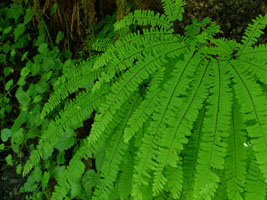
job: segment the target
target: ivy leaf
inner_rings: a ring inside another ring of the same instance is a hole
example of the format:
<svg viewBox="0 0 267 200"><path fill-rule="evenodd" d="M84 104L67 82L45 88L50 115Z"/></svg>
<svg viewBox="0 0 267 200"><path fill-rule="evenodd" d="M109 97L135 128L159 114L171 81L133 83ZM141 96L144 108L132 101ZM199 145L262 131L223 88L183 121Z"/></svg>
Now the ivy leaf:
<svg viewBox="0 0 267 200"><path fill-rule="evenodd" d="M82 184L84 188L87 195L90 196L92 192L92 187L96 185L96 183L97 185L100 179L98 174L93 170L88 170L85 174L82 179Z"/></svg>
<svg viewBox="0 0 267 200"><path fill-rule="evenodd" d="M64 175L65 166L57 166L57 168L56 166L52 172L51 176L53 177L58 181L62 176L63 175Z"/></svg>
<svg viewBox="0 0 267 200"><path fill-rule="evenodd" d="M4 74L6 78L9 74L14 72L14 70L13 69L9 67L5 67L4 70Z"/></svg>
<svg viewBox="0 0 267 200"><path fill-rule="evenodd" d="M0 150L4 150L5 146L3 143L1 144L0 145Z"/></svg>
<svg viewBox="0 0 267 200"><path fill-rule="evenodd" d="M22 130L22 128L18 128L20 129L15 132L13 132L11 142L11 146L13 150L15 153L19 153L20 149L20 146L24 140L23 128Z"/></svg>
<svg viewBox="0 0 267 200"><path fill-rule="evenodd" d="M44 43L40 44L40 46L38 48L38 50L41 54L46 52L47 50L48 52L48 45L45 43Z"/></svg>
<svg viewBox="0 0 267 200"><path fill-rule="evenodd" d="M74 179L76 180L72 180L70 183L71 187L71 199L72 199L78 195L81 191L82 189L80 181L80 179Z"/></svg>
<svg viewBox="0 0 267 200"><path fill-rule="evenodd" d="M11 53L10 54L11 57L14 57L16 53L15 49L12 49Z"/></svg>
<svg viewBox="0 0 267 200"><path fill-rule="evenodd" d="M58 4L56 3L54 3L51 10L50 16L53 16L56 11L58 7Z"/></svg>
<svg viewBox="0 0 267 200"><path fill-rule="evenodd" d="M26 106L30 103L30 99L29 95L25 92L23 90L21 86L20 88L17 89L19 90L17 90L15 95L19 102L22 106Z"/></svg>
<svg viewBox="0 0 267 200"><path fill-rule="evenodd" d="M57 34L56 41L57 44L63 39L64 35L60 30Z"/></svg>
<svg viewBox="0 0 267 200"><path fill-rule="evenodd" d="M27 62L26 66L28 67L32 74L33 75L37 75L39 73L40 69L40 65L36 63L32 63L30 60L29 62Z"/></svg>
<svg viewBox="0 0 267 200"><path fill-rule="evenodd" d="M5 86L5 90L8 91L13 84L13 79L12 79L8 81Z"/></svg>
<svg viewBox="0 0 267 200"><path fill-rule="evenodd" d="M27 50L23 55L21 59L22 62L26 59L29 52Z"/></svg>
<svg viewBox="0 0 267 200"><path fill-rule="evenodd" d="M11 130L6 128L4 129L2 129L1 134L1 138L3 142L6 142L9 138L10 136L11 138Z"/></svg>
<svg viewBox="0 0 267 200"><path fill-rule="evenodd" d="M26 25L30 20L31 22L31 20L33 16L32 8L30 7L28 7L26 11L26 15L24 17L24 25Z"/></svg>
<svg viewBox="0 0 267 200"><path fill-rule="evenodd" d="M17 84L20 86L24 86L26 84L25 77L23 77L21 76L18 81Z"/></svg>
<svg viewBox="0 0 267 200"><path fill-rule="evenodd" d="M21 76L24 77L25 77L29 74L30 70L26 67L24 67L21 71Z"/></svg>
<svg viewBox="0 0 267 200"><path fill-rule="evenodd" d="M44 172L41 183L42 187L43 192L47 186L50 176L50 172Z"/></svg>
<svg viewBox="0 0 267 200"><path fill-rule="evenodd" d="M37 103L41 101L42 99L43 98L39 95L35 96L35 97L33 101L33 103Z"/></svg>
<svg viewBox="0 0 267 200"><path fill-rule="evenodd" d="M7 165L12 166L13 165L13 161L12 156L10 153L5 159L7 163Z"/></svg>
<svg viewBox="0 0 267 200"><path fill-rule="evenodd" d="M42 172L40 168L40 166L36 166L32 174L33 175L32 179L33 177L33 182L40 182L42 177Z"/></svg>
<svg viewBox="0 0 267 200"><path fill-rule="evenodd" d="M19 165L17 165L16 169L16 173L19 174L21 174L22 167L20 163Z"/></svg>
<svg viewBox="0 0 267 200"><path fill-rule="evenodd" d="M10 19L15 19L17 21L21 15L25 12L22 6L23 5L13 4L13 5L9 10L8 8L7 17Z"/></svg>
<svg viewBox="0 0 267 200"><path fill-rule="evenodd" d="M72 146L73 146L74 143L73 130L71 130L67 132L55 146L55 148L56 148L61 152L65 151L66 150Z"/></svg>
<svg viewBox="0 0 267 200"><path fill-rule="evenodd" d="M12 26L10 26L4 29L3 34L7 34L11 32L12 28Z"/></svg>
<svg viewBox="0 0 267 200"><path fill-rule="evenodd" d="M26 29L26 26L25 28L24 24L20 24L15 28L14 33L15 39L15 43L22 34L23 34Z"/></svg>

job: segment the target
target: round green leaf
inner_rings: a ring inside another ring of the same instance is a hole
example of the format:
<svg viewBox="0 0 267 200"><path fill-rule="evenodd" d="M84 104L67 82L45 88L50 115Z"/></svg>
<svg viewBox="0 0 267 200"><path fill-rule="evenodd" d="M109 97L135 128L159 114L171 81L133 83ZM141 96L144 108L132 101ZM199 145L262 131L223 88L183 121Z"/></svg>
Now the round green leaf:
<svg viewBox="0 0 267 200"><path fill-rule="evenodd" d="M22 167L20 163L19 165L17 165L16 169L16 173L19 174L21 174Z"/></svg>
<svg viewBox="0 0 267 200"><path fill-rule="evenodd" d="M5 86L5 90L8 91L13 84L13 79L12 79L8 81Z"/></svg>
<svg viewBox="0 0 267 200"><path fill-rule="evenodd" d="M26 77L29 73L30 72L28 68L26 67L24 67L21 71L21 75L22 77Z"/></svg>
<svg viewBox="0 0 267 200"><path fill-rule="evenodd" d="M4 70L4 74L6 78L9 74L14 72L14 70L13 69L9 67L5 67Z"/></svg>
<svg viewBox="0 0 267 200"><path fill-rule="evenodd" d="M6 128L4 129L2 129L1 134L1 138L3 142L6 142L9 138L10 136L11 138L11 130Z"/></svg>
<svg viewBox="0 0 267 200"><path fill-rule="evenodd" d="M0 150L4 150L5 146L3 143L1 144L0 145Z"/></svg>
<svg viewBox="0 0 267 200"><path fill-rule="evenodd" d="M25 93L21 87L19 88L17 89L19 90L17 90L15 95L19 102L22 106L27 106L30 102L30 98L29 96L26 92Z"/></svg>
<svg viewBox="0 0 267 200"><path fill-rule="evenodd" d="M3 34L9 34L7 33L11 32L12 28L12 26L8 26L10 27L5 28L3 32Z"/></svg>
<svg viewBox="0 0 267 200"><path fill-rule="evenodd" d="M23 24L18 24L14 31L15 41L17 41L22 34L23 34L26 29L25 25Z"/></svg>
<svg viewBox="0 0 267 200"><path fill-rule="evenodd" d="M5 159L8 165L11 165L9 166L13 165L12 155L10 153Z"/></svg>
<svg viewBox="0 0 267 200"><path fill-rule="evenodd" d="M42 182L41 186L42 184L42 190L46 190L44 189L46 188L49 181L50 176L50 172L44 172L44 175L43 173L41 184Z"/></svg>
<svg viewBox="0 0 267 200"><path fill-rule="evenodd" d="M33 101L33 103L37 103L41 101L42 99L43 98L39 95L35 96L35 97Z"/></svg>

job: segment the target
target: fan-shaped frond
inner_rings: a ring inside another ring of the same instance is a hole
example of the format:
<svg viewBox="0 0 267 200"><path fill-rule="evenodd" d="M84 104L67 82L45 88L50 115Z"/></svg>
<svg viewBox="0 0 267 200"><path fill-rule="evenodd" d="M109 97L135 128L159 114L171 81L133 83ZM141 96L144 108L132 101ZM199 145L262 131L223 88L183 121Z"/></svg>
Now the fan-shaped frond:
<svg viewBox="0 0 267 200"><path fill-rule="evenodd" d="M106 104L100 107L100 111L101 115L96 118L95 122L92 127L91 135L90 140L93 142L97 140L103 132L108 123L112 120L114 114L126 100L129 95L138 89L138 86L146 79L158 69L162 66L166 59L166 56L171 57L179 55L186 50L183 44L175 42L174 43L170 42L168 46L169 49L165 51L160 51L160 49L155 48L153 53L158 53L158 55L153 56L150 54L146 54L148 59L144 60L139 60L135 67L128 70L118 82L114 83L111 89L111 93L107 96Z"/></svg>
<svg viewBox="0 0 267 200"><path fill-rule="evenodd" d="M74 179L83 175L85 167L83 160L89 158L96 159L95 173L99 174L99 181L92 187L93 194L89 199L102 200L122 199L145 200L162 200L169 199L192 200L266 199L267 165L267 61L267 44L254 46L267 24L267 15L258 17L247 29L241 43L223 38L215 39L214 37L219 31L219 26L208 18L201 20L194 20L193 24L186 26L184 37L174 32L173 22L182 18L184 0L162 0L165 15L156 14L152 11L134 11L115 24L116 31L131 26L140 30L122 36L116 41L102 40L94 43L95 50L106 51L98 56L66 71L54 87L55 92L43 109L43 117L58 105L71 93L78 93L75 99L68 102L64 101L65 107L49 125L47 130L41 137L39 144L25 165L24 175L28 173L39 160L49 154L66 131L75 129L95 111L95 118L87 138L73 151L74 155L55 188L52 199L58 200L68 196ZM82 92L77 90L82 87Z"/></svg>

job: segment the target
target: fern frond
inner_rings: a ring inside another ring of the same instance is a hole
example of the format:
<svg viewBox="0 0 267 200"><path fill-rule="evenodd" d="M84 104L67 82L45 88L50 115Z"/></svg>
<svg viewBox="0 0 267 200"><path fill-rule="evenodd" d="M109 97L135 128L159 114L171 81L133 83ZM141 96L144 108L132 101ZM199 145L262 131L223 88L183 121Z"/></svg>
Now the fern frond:
<svg viewBox="0 0 267 200"><path fill-rule="evenodd" d="M93 68L96 69L100 68L107 64L110 65L110 61L119 57L120 59L124 58L126 57L122 55L126 55L132 51L128 48L136 47L136 45L141 46L139 45L144 43L142 42L148 43L153 41L157 41L163 39L164 35L171 35L173 34L173 30L171 29L167 31L160 30L156 29L144 29L142 35L139 30L135 33L130 33L120 40L116 41L113 46L109 47L104 54L102 54L100 58L96 60L96 61ZM127 51L127 53L126 54L123 50Z"/></svg>
<svg viewBox="0 0 267 200"><path fill-rule="evenodd" d="M228 149L227 152L225 164L225 178L226 184L227 190L226 188L228 198L231 199L242 200L243 198L245 178L246 176L246 170L247 150L245 146L246 138L245 128L245 124L239 111L240 107L235 98L234 100L232 110L232 126L229 138L227 138Z"/></svg>
<svg viewBox="0 0 267 200"><path fill-rule="evenodd" d="M113 132L109 141L106 145L106 150L105 157L106 159L101 169L101 177L104 177L103 178L97 186L96 191L95 190L93 199L107 199L108 196L113 187L113 184L116 179L118 172L119 172L121 163L124 156L124 154L128 147L128 144L124 142L123 137L124 130L127 124L127 122L135 107L135 104L138 103L138 95L133 101L131 106L126 105L124 106L128 109L123 114L122 109L119 114L121 119L123 119L117 126L114 130L108 130Z"/></svg>
<svg viewBox="0 0 267 200"><path fill-rule="evenodd" d="M113 135L117 137L119 133L120 134L122 134L123 130L121 132L121 127L114 123L109 125L108 130L109 134L106 134L99 140L93 145L91 145L88 141L88 136L87 138L84 142L80 148L75 154L69 165L64 173L64 177L62 177L59 181L58 186L56 186L56 190L53 194L55 200L62 200L68 193L70 189L70 184L69 184L73 176L73 170L76 166L77 165L83 165L82 160L82 158L88 159L91 155L92 153L97 154L96 150L98 150L101 145L104 144L105 141L111 132L118 132L117 136L116 134ZM118 167L117 164L118 159L121 159L121 153L124 153L121 148L124 148L128 146L124 143L119 142L121 149L116 150L116 146L115 149L116 157L109 157L108 160L113 160L115 167ZM110 178L106 180L102 178L102 186L104 186L105 187L101 189L107 189L103 194L107 198L109 194L110 190L115 189L109 184L107 185L111 188L104 188L107 187L103 182L106 183L111 180L112 177L108 177ZM129 111L128 113L127 108L128 103L123 107L127 110L120 110L120 112L116 113L115 119L120 119L125 115L129 115ZM101 167L101 170L109 165L112 168L110 176L112 176L116 173L112 167L109 162L105 161L105 165ZM111 138L111 141L108 146L108 149L112 149L117 145L112 145L117 142ZM82 173L84 171L80 170L76 172L78 173ZM121 135L119 139L121 142L122 138ZM126 121L123 125L125 126ZM110 154L109 150L107 153Z"/></svg>
<svg viewBox="0 0 267 200"><path fill-rule="evenodd" d="M224 170L216 170L216 174L218 175L220 179L220 184L219 182L218 188L215 193L213 200L229 200L226 194L226 184L224 176L225 176Z"/></svg>
<svg viewBox="0 0 267 200"><path fill-rule="evenodd" d="M144 35L137 35L133 38L133 42L130 43L131 45L123 43L123 44L128 45L123 48L119 48L120 45L117 46L117 50L111 52L114 56L107 66L107 72L103 74L98 82L94 85L93 90L98 89L103 84L110 81L117 76L115 75L123 72L123 71L131 67L135 67L134 61L138 60L142 60L149 54L157 52L157 54L164 48L165 48L176 43L183 43L183 38L171 35L170 32L164 33L160 32L153 34L145 31Z"/></svg>
<svg viewBox="0 0 267 200"><path fill-rule="evenodd" d="M130 13L121 20L120 21L115 23L114 25L115 31L127 27L131 25L137 25L144 26L149 25L153 27L160 27L165 30L167 30L171 29L171 24L168 18L164 15L160 15L159 13L155 14L154 11L148 10L137 10L131 13Z"/></svg>
<svg viewBox="0 0 267 200"><path fill-rule="evenodd" d="M242 50L248 48L246 47L250 47L257 42L258 38L265 32L261 31L266 27L267 23L267 14L265 14L265 16L260 15L255 19L251 20L253 21L253 24L249 24L245 31L245 33L243 36L241 41L243 44Z"/></svg>
<svg viewBox="0 0 267 200"><path fill-rule="evenodd" d="M185 137L190 135L193 124L197 117L199 110L202 106L203 102L207 96L207 90L209 86L209 81L207 77L209 73L208 70L209 63L205 60L200 60L197 53L194 57L192 64L186 60L190 66L189 70L194 70L194 65L202 69L197 70L193 79L192 86L189 94L184 90L188 86L186 82L182 83L180 87L178 87L175 84L168 88L173 90L167 92L169 95L173 95L171 100L168 104L169 108L162 112L162 113L166 112L166 117L164 120L164 125L160 127L158 135L155 142L159 148L157 151L157 159L154 174L153 189L154 195L161 191L162 183L166 184L159 180L164 178L162 173L165 167L169 166L176 167L179 158L178 154L183 150L183 145L187 143L188 139ZM185 78L185 80L191 76L189 75ZM180 99L184 96L184 99ZM165 134L167 130L168 134ZM174 91L172 88L174 86ZM180 79L176 79L176 81Z"/></svg>
<svg viewBox="0 0 267 200"><path fill-rule="evenodd" d="M80 93L73 102L67 104L64 110L60 112L59 116L55 120L55 121L50 123L46 132L42 136L40 140L36 150L33 151L29 159L26 163L24 167L23 175L25 176L32 168L34 166L39 162L41 158L43 158L46 153L52 150L60 138L66 131L77 127L78 123L87 119L96 107L100 105L103 101L108 92L108 88L102 88L102 90L97 91L93 93L89 92L90 91Z"/></svg>
<svg viewBox="0 0 267 200"><path fill-rule="evenodd" d="M88 147L87 145L82 145L74 155L69 164L69 166L65 170L63 174L58 182L58 185L55 186L55 190L52 195L51 200L62 200L69 192L71 188L71 180L81 176L83 174L85 166L82 160L84 158L92 157L91 156L93 151L94 151L92 147Z"/></svg>
<svg viewBox="0 0 267 200"><path fill-rule="evenodd" d="M250 122L247 128L248 133L251 139L252 149L254 150L257 161L260 165L259 166L265 180L267 180L267 161L266 157L267 147L267 132L266 134L267 126L267 122L266 118L267 112L267 102L266 98L263 93L261 88L254 80L254 76L247 73L242 67L237 67L236 62L228 62L232 69L232 73L234 77L233 81L235 82L234 86L234 90L238 101L241 106L241 112L243 115L243 117L246 122ZM246 101L243 100L246 99Z"/></svg>
<svg viewBox="0 0 267 200"><path fill-rule="evenodd" d="M103 69L97 70L92 70L92 67L95 59L92 59L85 62L80 63L78 66L73 66L68 72L58 79L54 87L54 92L50 97L47 103L46 102L42 111L41 116L43 118L50 112L58 105L60 104L62 100L66 98L70 94L74 93L76 91L80 88L88 88L92 87L94 82L100 74L104 71Z"/></svg>
<svg viewBox="0 0 267 200"><path fill-rule="evenodd" d="M239 69L243 68L242 70L248 74L252 74L256 76L258 80L266 84L267 84L267 65L266 60L267 52L267 48L264 44L263 46L257 47L256 46L253 50L249 49L248 51L245 50L238 58L236 62L237 63L236 65L238 69L241 68Z"/></svg>
<svg viewBox="0 0 267 200"><path fill-rule="evenodd" d="M194 180L197 172L196 170L197 164L197 160L199 155L201 138L202 138L202 132L203 124L205 117L205 107L203 107L200 111L197 119L194 125L194 130L192 134L189 138L189 142L185 146L183 152L183 177L184 181L183 188L183 192L180 198L182 200L186 200L193 199L193 192Z"/></svg>
<svg viewBox="0 0 267 200"><path fill-rule="evenodd" d="M143 101L130 118L127 125L129 125L125 128L125 132L124 137L125 142L128 142L141 127L146 120L150 117L154 110L154 109L159 102L159 95L162 91L162 88L159 88L159 84L160 84L163 78L164 73L162 69L162 73L161 71L157 72L157 73L152 80L152 82L151 86L147 89L148 91Z"/></svg>
<svg viewBox="0 0 267 200"><path fill-rule="evenodd" d="M239 49L241 45L235 41L233 40L227 40L223 38L219 38L221 39L211 39L211 44L216 46L205 47L205 52L209 55L218 55L218 59L221 60L227 60L232 59L233 53Z"/></svg>
<svg viewBox="0 0 267 200"><path fill-rule="evenodd" d="M171 99L174 98L174 91L178 92L177 97L179 93L183 94L188 87L190 82L190 78L184 78L188 75L196 70L197 64L191 64L190 62L195 63L192 61L193 56L193 52L190 53L192 54L187 57L188 60L177 62L176 69L173 73L172 79L166 83L164 90L160 95L161 102L161 106L156 108L152 117L153 121L152 120L150 127L149 125L148 133L144 135L143 142L142 146L140 147L138 152L136 161L138 164L135 169L136 169L134 173L133 180L133 195L138 195L140 188L142 184L147 184L146 178L150 177L148 171L153 169L154 162L152 162L155 156L155 149L157 149L157 145L155 143L155 139L159 133L160 128L164 119L166 118L166 111L171 111L168 106L171 101L176 103L178 102ZM173 90L173 93L168 91ZM198 56L195 57L199 58Z"/></svg>
<svg viewBox="0 0 267 200"><path fill-rule="evenodd" d="M122 170L123 173L121 173L118 182L118 187L119 195L121 200L128 200L130 196L131 192L132 182L132 175L134 167L134 161L133 156L130 152L125 152L127 153L125 156L126 160L124 160L124 162ZM129 145L129 148L131 148L131 145Z"/></svg>
<svg viewBox="0 0 267 200"><path fill-rule="evenodd" d="M177 20L181 21L182 19L182 15L184 11L184 9L183 7L186 3L182 0L162 0L162 3L165 15L167 15L170 21L174 21Z"/></svg>
<svg viewBox="0 0 267 200"><path fill-rule="evenodd" d="M248 150L249 160L250 162L248 168L246 181L245 186L245 199L248 200L255 200L253 199L261 200L265 200L266 198L266 192L267 186L262 175L261 171L258 166L257 161L255 158L254 152L250 149L252 148L250 146Z"/></svg>
<svg viewBox="0 0 267 200"><path fill-rule="evenodd" d="M183 172L181 163L178 163L178 167L174 168L173 167L167 168L166 169L166 179L168 180L167 185L168 190L166 191L169 191L171 195L171 199L179 199L180 195L181 195L183 180Z"/></svg>
<svg viewBox="0 0 267 200"><path fill-rule="evenodd" d="M162 64L166 61L166 56L171 57L179 55L184 52L185 48L183 44L179 43L175 43L169 42L169 49L164 51L160 51L159 49L154 49L154 52L159 52L157 56L152 56L151 54L147 54L147 59L143 59L138 61L134 68L129 69L122 77L118 82L114 83L111 89L111 93L108 96L106 100L106 104L100 107L100 111L101 115L96 116L96 120L92 127L90 141L94 143L101 135L110 121L112 121L114 114L132 93L137 90L139 85L152 74L158 69L161 68Z"/></svg>
<svg viewBox="0 0 267 200"><path fill-rule="evenodd" d="M109 47L113 45L114 41L114 39L106 38L96 38L93 42L93 43L90 47L89 45L90 49L91 50L92 50L100 52L105 52Z"/></svg>
<svg viewBox="0 0 267 200"><path fill-rule="evenodd" d="M210 92L211 93L207 101L207 116L204 121L203 128L203 136L201 141L200 148L197 170L197 174L195 180L195 185L194 196L200 199L212 199L216 190L218 186L219 178L217 174L212 170L217 169L224 169L224 158L226 153L226 149L227 145L222 139L228 137L228 132L230 128L229 120L231 112L230 111L232 102L231 91L229 87L230 78L229 74L222 63L213 62L213 86Z"/></svg>

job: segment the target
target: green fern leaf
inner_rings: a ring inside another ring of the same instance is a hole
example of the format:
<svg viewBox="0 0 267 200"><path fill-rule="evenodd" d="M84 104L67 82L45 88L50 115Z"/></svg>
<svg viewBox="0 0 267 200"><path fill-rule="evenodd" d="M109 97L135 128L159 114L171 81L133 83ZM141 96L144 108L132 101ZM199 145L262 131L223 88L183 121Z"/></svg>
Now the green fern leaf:
<svg viewBox="0 0 267 200"><path fill-rule="evenodd" d="M157 138L155 143L160 147L157 153L157 163L155 169L154 175L153 190L154 194L157 194L165 183L161 181L163 179L163 170L166 166L170 166L174 167L176 166L180 156L176 155L183 149L183 145L187 143L188 139L184 136L189 136L191 132L192 126L193 121L197 118L198 112L202 104L206 97L207 93L205 91L209 86L206 75L209 64L205 63L208 64L204 67L197 73L195 82L193 84L192 93L185 99L188 99L178 106L177 102L179 102L179 96L175 95L176 99L175 104L172 105L174 109L168 109L169 113L173 110L177 112L176 116L171 113L166 116L166 123L165 127L169 126L168 130L168 134L164 134L163 130L161 130L160 134Z"/></svg>
<svg viewBox="0 0 267 200"><path fill-rule="evenodd" d="M97 186L96 190L94 193L94 199L98 200L99 199L106 199L109 194L109 193L113 187L113 182L115 181L120 168L121 163L124 156L124 154L128 147L127 143L124 142L123 137L123 133L126 126L128 120L135 106L135 103L137 103L138 98L135 98L135 101L131 106L125 113L121 113L120 119L121 118L123 118L123 121L119 124L117 126L113 131L111 130L113 133L108 143L107 144L106 151L105 156L106 154L106 160L103 165L101 171L101 175L103 178ZM129 106L125 106L126 108Z"/></svg>
<svg viewBox="0 0 267 200"><path fill-rule="evenodd" d="M162 0L164 11L164 12L168 17L170 20L171 21L179 20L180 22L182 19L182 15L184 11L183 5L184 7L185 3L183 0Z"/></svg>
<svg viewBox="0 0 267 200"><path fill-rule="evenodd" d="M258 38L265 32L261 31L266 27L267 23L267 14L264 15L266 16L259 15L256 19L252 20L253 22L253 24L249 24L241 41L243 44L243 48L241 49L244 49L248 47L250 47L257 42Z"/></svg>
<svg viewBox="0 0 267 200"><path fill-rule="evenodd" d="M235 81L234 88L236 95L238 101L241 106L241 110L243 117L247 122L251 122L247 128L248 133L251 138L252 148L255 152L257 160L260 165L260 169L263 174L265 180L267 180L267 160L265 154L267 150L267 135L266 131L267 125L266 117L267 111L267 102L266 98L263 94L262 90L258 84L253 81L254 76L248 73L242 68L236 64L237 62L228 63L232 68L232 74L235 75L233 80ZM245 98L247 101L243 102Z"/></svg>
<svg viewBox="0 0 267 200"><path fill-rule="evenodd" d="M138 25L143 26L150 25L153 27L159 26L161 28L166 30L171 29L171 24L168 18L164 15L160 15L159 13L155 14L154 15L154 11L148 10L137 10L132 13L131 13L126 16L121 20L118 22L116 22L114 26L116 31L123 28L127 27L130 25Z"/></svg>
<svg viewBox="0 0 267 200"><path fill-rule="evenodd" d="M245 146L246 138L245 139L246 134L244 131L245 129L245 125L243 120L239 111L240 106L237 103L235 98L233 105L232 112L232 127L230 132L230 136L228 139L228 147L226 159L225 164L225 177L227 189L227 195L229 199L243 200L244 185L246 174L246 161L247 157L246 152L247 150Z"/></svg>
<svg viewBox="0 0 267 200"><path fill-rule="evenodd" d="M29 159L26 163L24 167L24 176L39 162L41 158L43 158L46 153L52 150L59 140L61 136L63 136L66 131L71 129L78 125L79 122L87 119L96 107L102 103L108 91L108 88L102 88L102 90L93 93L87 92L80 93L80 95L76 97L75 101L71 102L72 103L66 105L65 109L59 115L54 122L50 124L45 134L42 136L38 146L37 145L37 150L33 151Z"/></svg>
<svg viewBox="0 0 267 200"><path fill-rule="evenodd" d="M249 160L250 160L249 166L248 168L245 191L245 199L248 200L255 200L253 199L261 200L265 200L266 198L266 192L267 186L261 173L259 168L258 167L257 162L255 158L254 154L251 149L248 150L248 154L250 158Z"/></svg>
<svg viewBox="0 0 267 200"><path fill-rule="evenodd" d="M218 63L214 62L212 67L213 71L213 87L210 92L211 93L207 101L207 116L204 122L203 127L203 134L202 141L200 145L200 149L197 170L197 174L195 180L195 197L199 197L201 199L210 199L213 197L216 190L218 186L219 178L213 170L214 169L224 169L224 158L226 153L226 149L227 145L223 142L223 138L228 137L228 132L230 128L229 120L230 118L230 111L232 102L231 95L231 91L229 88L229 83L230 79L229 74L222 63Z"/></svg>
<svg viewBox="0 0 267 200"><path fill-rule="evenodd" d="M202 132L203 124L205 117L205 107L203 107L200 111L197 119L194 125L194 130L191 136L190 136L188 144L185 145L183 152L184 157L183 170L183 177L184 181L183 188L183 192L180 198L186 200L193 199L193 191L194 181L197 171L196 172L197 163L198 155L199 157L200 145L202 136Z"/></svg>

